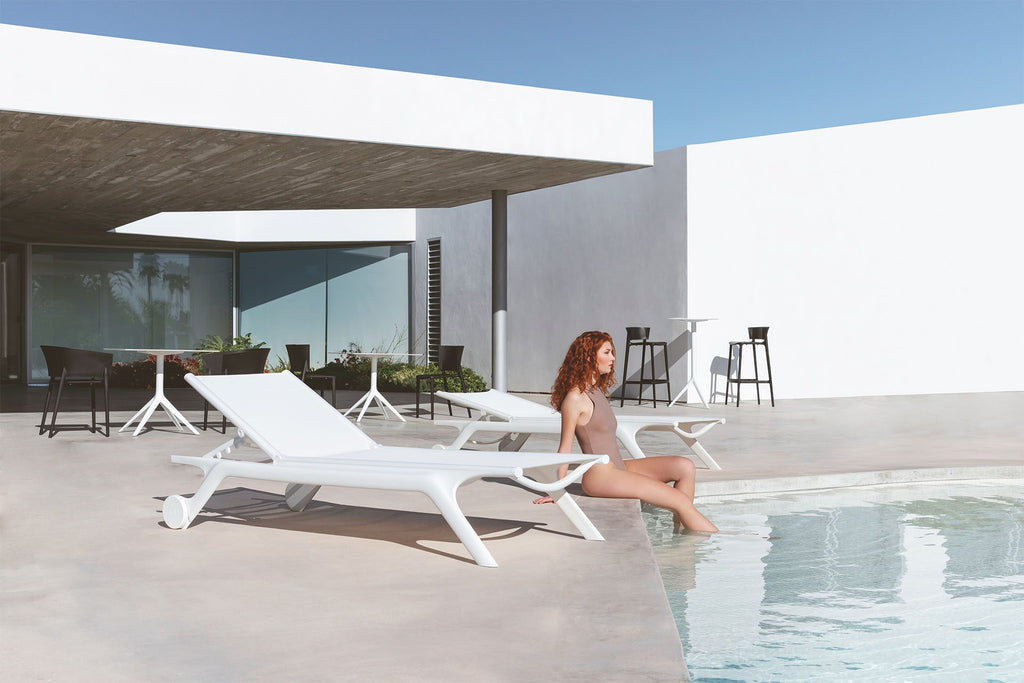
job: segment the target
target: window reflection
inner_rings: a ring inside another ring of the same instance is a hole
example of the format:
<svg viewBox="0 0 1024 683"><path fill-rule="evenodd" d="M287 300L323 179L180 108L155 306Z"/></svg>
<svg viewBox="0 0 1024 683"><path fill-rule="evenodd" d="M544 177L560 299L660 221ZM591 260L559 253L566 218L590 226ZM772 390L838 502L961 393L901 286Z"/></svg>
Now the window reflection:
<svg viewBox="0 0 1024 683"><path fill-rule="evenodd" d="M210 334L228 335L232 332L233 282L233 258L231 252L179 252L49 246L35 246L31 252L31 380L46 380L46 367L39 346L43 344L93 349L114 348L192 348L198 340ZM126 360L137 360L137 356L124 355Z"/></svg>

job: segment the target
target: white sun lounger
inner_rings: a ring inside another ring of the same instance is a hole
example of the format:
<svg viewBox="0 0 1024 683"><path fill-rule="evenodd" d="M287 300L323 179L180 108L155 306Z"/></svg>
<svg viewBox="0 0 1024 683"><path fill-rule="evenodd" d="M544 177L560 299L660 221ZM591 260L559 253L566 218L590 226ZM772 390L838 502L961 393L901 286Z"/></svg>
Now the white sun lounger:
<svg viewBox="0 0 1024 683"><path fill-rule="evenodd" d="M461 430L455 440L445 448L454 450L462 448L466 443L499 443L500 450L518 450L532 433L559 434L561 430L560 413L552 408L514 395L492 389L487 391L466 393L437 391L435 395L464 407L480 411L480 417L474 420L456 419L437 419L434 424L454 427ZM697 439L716 425L725 423L725 418L671 415L661 416L617 414L617 438L633 458L646 457L637 442L637 435L644 430L668 431L678 435L701 463L711 470L722 469ZM503 433L502 437L487 442L473 439L478 432Z"/></svg>
<svg viewBox="0 0 1024 683"><path fill-rule="evenodd" d="M284 499L291 510L303 510L322 485L424 492L433 502L479 566L498 566L455 500L459 486L484 477L504 477L551 496L584 537L592 541L604 539L565 489L595 464L608 462L607 456L577 456L553 453L482 454L410 447L388 447L377 444L293 374L283 373L202 376L186 375L186 381L235 425L238 435L202 457L172 455L171 462L196 466L206 474L196 493L188 498L172 494L163 504L163 519L170 528L185 529L198 515L222 481L229 476L288 483ZM270 459L260 462L227 458L233 449L244 444L256 445ZM547 484L537 478L555 480L559 464L580 464L569 476Z"/></svg>

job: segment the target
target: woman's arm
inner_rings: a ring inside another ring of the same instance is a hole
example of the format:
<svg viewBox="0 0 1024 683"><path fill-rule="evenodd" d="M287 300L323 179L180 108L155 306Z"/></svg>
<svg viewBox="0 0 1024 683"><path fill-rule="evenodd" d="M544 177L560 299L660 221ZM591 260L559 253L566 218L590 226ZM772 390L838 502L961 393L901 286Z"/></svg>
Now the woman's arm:
<svg viewBox="0 0 1024 683"><path fill-rule="evenodd" d="M572 448L575 435L575 429L581 417L581 399L584 395L577 389L572 389L564 398L560 408L561 420L561 432L558 453L572 453ZM561 479L568 475L569 465L561 465L558 469L558 478ZM540 504L554 502L548 495L534 500L534 504Z"/></svg>
<svg viewBox="0 0 1024 683"><path fill-rule="evenodd" d="M571 453L575 435L575 430L581 416L581 399L583 395L579 390L573 389L565 397L560 408L561 424L560 441L557 453Z"/></svg>
<svg viewBox="0 0 1024 683"><path fill-rule="evenodd" d="M575 436L575 429L582 415L582 406L585 396L577 389L571 389L563 400L560 410L561 420L561 429L558 453L571 453ZM558 477L563 479L568 473L568 465L561 465L558 471Z"/></svg>

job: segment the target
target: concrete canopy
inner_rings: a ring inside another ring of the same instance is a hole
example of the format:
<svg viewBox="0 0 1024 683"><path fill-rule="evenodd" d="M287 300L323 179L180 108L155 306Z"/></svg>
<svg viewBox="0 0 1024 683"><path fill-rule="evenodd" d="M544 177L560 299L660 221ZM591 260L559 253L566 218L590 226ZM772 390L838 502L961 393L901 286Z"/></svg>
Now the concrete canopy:
<svg viewBox="0 0 1024 683"><path fill-rule="evenodd" d="M643 167L653 164L652 106L649 101L534 88L0 25L0 61L19 66L5 70L0 95L0 225L4 240L112 245L126 239L106 231L161 212L450 207L491 198L492 189L516 193Z"/></svg>

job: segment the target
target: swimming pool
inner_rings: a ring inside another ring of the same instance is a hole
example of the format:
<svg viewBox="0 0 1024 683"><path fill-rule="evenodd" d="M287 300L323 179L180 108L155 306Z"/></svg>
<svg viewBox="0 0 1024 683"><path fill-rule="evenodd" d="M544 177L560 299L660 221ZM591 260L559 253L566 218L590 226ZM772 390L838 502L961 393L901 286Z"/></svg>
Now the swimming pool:
<svg viewBox="0 0 1024 683"><path fill-rule="evenodd" d="M1024 681L1024 481L1003 481L923 483L698 501L701 509L723 532L709 537L673 533L670 515L645 505L644 516L694 682L835 681Z"/></svg>

